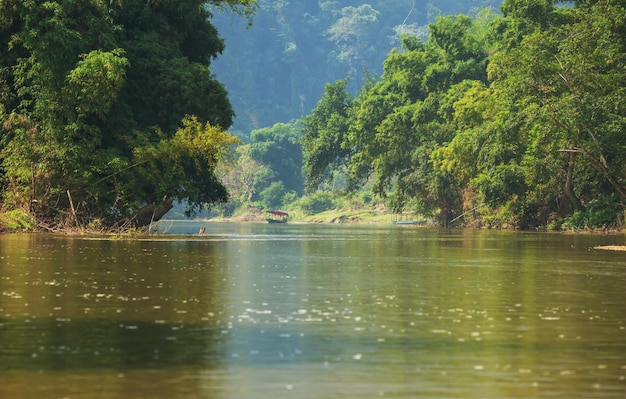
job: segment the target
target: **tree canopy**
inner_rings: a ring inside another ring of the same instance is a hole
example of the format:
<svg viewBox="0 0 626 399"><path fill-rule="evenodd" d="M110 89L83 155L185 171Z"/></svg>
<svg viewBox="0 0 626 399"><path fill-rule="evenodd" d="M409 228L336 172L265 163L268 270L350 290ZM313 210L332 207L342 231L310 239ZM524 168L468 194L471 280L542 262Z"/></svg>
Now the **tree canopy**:
<svg viewBox="0 0 626 399"><path fill-rule="evenodd" d="M226 200L226 192L213 173L216 163L228 156L237 140L224 132L232 123L234 114L223 86L210 71L209 65L224 50L224 44L211 22L212 12L224 8L248 17L257 8L254 0L185 0L149 2L141 0L110 1L90 0L72 1L5 0L0 5L0 112L0 154L3 200L4 206L28 208L50 223L62 223L71 204L74 209L74 220L79 223L78 214L110 225L133 215L143 205L162 202L163 198L188 201L190 212L209 203Z"/></svg>
<svg viewBox="0 0 626 399"><path fill-rule="evenodd" d="M229 57L230 77L236 75L236 98L252 128L240 135L244 143L226 131L235 119L225 86L218 81L212 69L225 44L214 25L216 12L229 9L249 24L258 4L252 0L69 1L7 0L0 3L0 188L2 207L25 209L43 223L116 226L121 222L141 225L159 218L175 200L186 202L188 213L226 200L231 191L239 205L273 207L289 203L304 193L328 207L334 201L322 189L340 186L353 193L365 187L397 212L408 207L447 226L455 223L526 228L593 227L623 224L626 214L626 33L624 0L602 1L504 0L499 13L487 8L465 15L437 14L430 1L423 10L410 1L388 2L258 1L263 8L256 23L268 33L234 43L246 62ZM305 116L321 75L328 82L316 106ZM373 63L379 63L380 75L366 73ZM414 19L430 21L427 34ZM380 51L399 39L399 48ZM304 23L294 24L294 14L304 17ZM278 65L271 73L259 64ZM276 115L286 116L287 123L277 123ZM323 37L325 47L309 37ZM475 0L464 5L491 3Z"/></svg>
<svg viewBox="0 0 626 399"><path fill-rule="evenodd" d="M236 114L233 130L246 137L252 130L271 126L279 122L287 122L310 113L323 93L326 83L348 78L347 90L354 95L368 76L382 74L382 63L390 50L399 46L400 36L409 34L424 39L428 34L427 24L434 21L437 16L462 13L472 15L482 7L498 7L502 0L421 1L407 0L341 0L258 0L259 7L252 25L244 31L245 21L228 18L215 18L215 23L228 46L214 65L216 74L228 89Z"/></svg>
<svg viewBox="0 0 626 399"><path fill-rule="evenodd" d="M508 0L503 3L501 16L485 10L473 18L462 15L440 17L430 25L428 41L405 35L402 50L393 50L384 62L384 72L378 80L363 87L354 99L337 96L337 90L346 86L341 81L328 87L317 108L306 118L303 143L307 186L317 186L324 171L336 166L339 159L349 167L351 179L362 182L373 179L375 192L390 199L395 210L410 206L424 214L436 214L442 226L463 219L478 225L504 225L526 228L567 224L578 226L610 225L623 222L626 199L625 83L626 79L625 5L623 1L589 2L526 1ZM330 103L337 111L327 113Z"/></svg>

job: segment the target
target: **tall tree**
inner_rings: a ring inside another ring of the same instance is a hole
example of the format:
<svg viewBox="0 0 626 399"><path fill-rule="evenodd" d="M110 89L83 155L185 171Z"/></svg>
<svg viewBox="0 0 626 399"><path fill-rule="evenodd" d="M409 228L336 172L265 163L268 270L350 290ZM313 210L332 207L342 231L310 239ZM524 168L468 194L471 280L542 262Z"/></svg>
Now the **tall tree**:
<svg viewBox="0 0 626 399"><path fill-rule="evenodd" d="M304 126L303 130L302 145L304 160L303 172L306 184L306 191L311 192L317 190L321 182L329 175L329 171L347 163L350 150L345 145L345 141L351 119L350 110L353 100L347 89L348 79L344 79L334 83L330 83L326 85L324 94L311 114L306 117L303 121Z"/></svg>
<svg viewBox="0 0 626 399"><path fill-rule="evenodd" d="M375 190L382 195L392 194L394 208L400 211L411 199L416 199L421 212L439 213L440 222L445 225L462 209L462 191L455 176L442 169L433 169L430 157L433 150L449 142L454 136L456 131L453 121L453 103L462 96L468 85L462 83L467 80L487 81L485 70L487 55L483 45L476 40L472 20L467 16L455 16L441 17L430 27L431 34L427 43L408 37L403 39L404 52L392 51L385 62L382 79L357 97L358 108L355 112L355 121L351 126L347 141L354 152L350 162L350 168L354 178L364 178L373 173L376 178Z"/></svg>
<svg viewBox="0 0 626 399"><path fill-rule="evenodd" d="M626 122L625 81L626 50L624 12L623 1L592 2L580 1L572 7L552 8L545 23L523 37L518 46L497 53L492 59L490 70L493 85L501 99L509 104L516 104L521 121L527 128L525 135L528 145L522 161L532 177L527 199L530 209L540 207L547 197L541 188L559 188L553 195L555 207L543 211L563 213L564 209L556 206L561 195L573 210L599 200L608 203L615 202L614 195L624 201L626 197L626 172L623 167L626 157L623 135ZM523 18L514 6L508 19ZM511 23L510 30L517 24Z"/></svg>
<svg viewBox="0 0 626 399"><path fill-rule="evenodd" d="M10 0L0 3L0 94L3 100L0 112L2 135L3 201L6 206L32 206L43 217L59 222L72 201L85 216L103 218L110 224L116 219L130 217L142 205L161 201L164 197L189 201L191 210L207 202L224 200L224 196L216 180L214 195L189 190L189 182L174 187L172 168L184 169L188 182L194 178L205 179L212 173L214 162L187 163L187 158L195 156L190 146L181 146L178 130L190 130L189 119L205 127L191 130L201 137L214 139L220 135L206 136L201 132L227 129L232 122L233 112L223 87L210 72L209 64L225 47L210 21L213 9L223 7L248 16L255 8L254 0L197 0L148 2L137 0L106 2L100 0L62 1ZM147 153L157 157L158 151L147 151L170 142L187 154L162 163L149 161ZM208 159L224 153L215 148L234 144L229 138L202 147L206 152L202 156ZM127 182L149 174L158 178L147 179L129 191Z"/></svg>
<svg viewBox="0 0 626 399"><path fill-rule="evenodd" d="M357 81L357 87L360 85L362 73L366 69L367 59L376 52L371 40L378 32L377 25L379 21L378 17L380 13L369 4L364 4L357 7L348 6L341 9L341 17L329 28L328 33L331 40L336 44L339 50L338 59L347 64L349 68L349 76Z"/></svg>
<svg viewBox="0 0 626 399"><path fill-rule="evenodd" d="M227 47L214 66L218 77L227 86L236 114L234 127L244 137L252 130L299 118L311 112L323 94L325 84L349 77L348 92L356 94L368 74L379 75L382 71L382 63L391 49L400 46L400 34L415 34L424 40L428 35L427 23L434 21L437 15L465 13L471 16L478 7L497 7L502 0L425 1L403 0L279 0L259 0L259 10L250 29L242 32L245 22L237 23L231 18L215 18L216 25L225 38Z"/></svg>
<svg viewBox="0 0 626 399"><path fill-rule="evenodd" d="M274 173L273 181L281 181L286 191L294 191L301 195L303 191L302 162L302 147L300 143L301 129L293 124L278 123L271 127L259 129L252 131L251 136L251 141L248 153L254 160L269 167Z"/></svg>

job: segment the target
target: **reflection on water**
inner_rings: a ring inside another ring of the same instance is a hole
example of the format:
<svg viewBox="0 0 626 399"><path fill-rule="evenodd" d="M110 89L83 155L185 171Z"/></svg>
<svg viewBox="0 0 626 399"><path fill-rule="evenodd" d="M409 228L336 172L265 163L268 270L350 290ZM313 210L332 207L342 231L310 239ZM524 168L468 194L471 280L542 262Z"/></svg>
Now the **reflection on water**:
<svg viewBox="0 0 626 399"><path fill-rule="evenodd" d="M626 394L626 256L622 253L593 251L593 245L622 244L623 236L564 235L387 227L238 224L208 224L205 236L196 236L201 224L188 222L159 225L162 235L133 240L43 235L0 235L0 397L5 398L320 398L534 398L538 397L623 398Z"/></svg>

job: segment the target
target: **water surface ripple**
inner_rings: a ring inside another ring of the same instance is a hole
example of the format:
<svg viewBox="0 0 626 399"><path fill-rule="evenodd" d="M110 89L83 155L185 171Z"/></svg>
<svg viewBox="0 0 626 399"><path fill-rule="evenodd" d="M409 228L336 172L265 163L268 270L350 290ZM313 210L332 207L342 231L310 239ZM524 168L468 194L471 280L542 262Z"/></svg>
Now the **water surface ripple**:
<svg viewBox="0 0 626 399"><path fill-rule="evenodd" d="M161 234L135 239L8 234L0 236L0 397L20 399L65 398L97 399L148 398L341 398L626 398L626 254L593 250L594 245L623 244L624 236L447 230L401 226L349 226L234 224L170 222L160 225ZM193 234L206 225L205 236Z"/></svg>

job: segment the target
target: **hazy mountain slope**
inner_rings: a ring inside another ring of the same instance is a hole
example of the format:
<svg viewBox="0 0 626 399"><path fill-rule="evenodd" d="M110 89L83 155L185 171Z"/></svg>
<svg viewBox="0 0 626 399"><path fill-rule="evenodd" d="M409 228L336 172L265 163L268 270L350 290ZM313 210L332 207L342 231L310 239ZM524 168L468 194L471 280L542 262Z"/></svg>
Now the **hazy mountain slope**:
<svg viewBox="0 0 626 399"><path fill-rule="evenodd" d="M428 24L440 14L473 14L481 7L499 7L500 0L462 0L456 1L372 0L368 2L352 0L335 1L319 0L259 0L259 9L250 28L243 31L244 20L225 14L216 14L214 22L226 43L226 49L214 64L214 72L227 89L236 114L234 131L246 138L251 130L298 118L309 113L314 108L322 93L325 84L347 77L351 78L349 88L355 93L362 83L365 71L375 75L382 71L382 63L391 49L398 46L400 33L409 33L426 38Z"/></svg>

